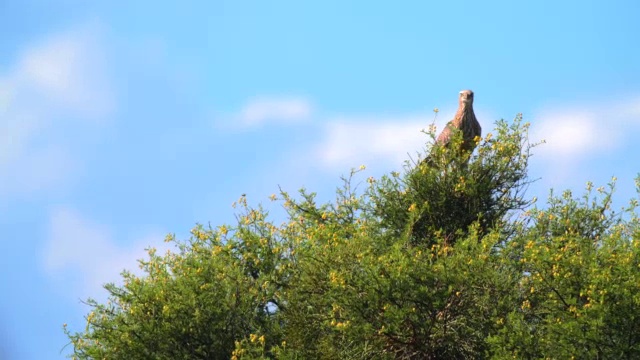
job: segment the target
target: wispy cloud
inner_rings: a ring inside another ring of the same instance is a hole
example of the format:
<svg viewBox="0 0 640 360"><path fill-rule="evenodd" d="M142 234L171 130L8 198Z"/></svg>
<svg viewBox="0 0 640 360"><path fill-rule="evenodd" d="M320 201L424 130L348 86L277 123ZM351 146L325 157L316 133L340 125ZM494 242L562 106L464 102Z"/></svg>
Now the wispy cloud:
<svg viewBox="0 0 640 360"><path fill-rule="evenodd" d="M555 167L554 171L560 168L570 171L567 166L571 164L578 165L596 154L615 150L624 146L634 139L633 134L640 130L640 96L637 96L614 102L595 103L578 106L573 105L548 109L541 111L540 115L534 118L532 129L532 139L537 140L545 140L547 143L537 149L536 156L540 156L547 163Z"/></svg>
<svg viewBox="0 0 640 360"><path fill-rule="evenodd" d="M5 72L0 69L0 181L4 186L0 190L0 198L9 194L17 194L47 189L63 181L75 166L74 161L66 145L68 139L62 136L65 128L76 126L79 121L95 123L111 114L115 107L115 101L108 79L99 28L92 24L54 35L25 47Z"/></svg>
<svg viewBox="0 0 640 360"><path fill-rule="evenodd" d="M313 151L313 157L327 169L345 170L363 164L385 170L397 169L407 160L417 160L430 144L431 138L423 131L428 129L431 124L435 125L436 135L454 117L456 108L448 107L437 113L437 117L434 113L401 113L381 116L377 115L352 115L333 117L321 124L320 138ZM493 130L495 118L491 112L484 108L474 111L481 123L484 135Z"/></svg>
<svg viewBox="0 0 640 360"><path fill-rule="evenodd" d="M313 114L313 107L309 100L302 97L288 96L260 96L252 99L246 102L236 114L221 117L218 121L219 126L232 129L247 130L258 128L271 124L275 124L279 125L286 124L304 123L309 121Z"/></svg>
<svg viewBox="0 0 640 360"><path fill-rule="evenodd" d="M50 215L47 239L43 252L42 260L44 269L72 298L99 298L106 294L101 288L105 284L111 282L118 283L122 270L127 270L141 274L136 260L148 257L145 248L153 246L160 252L164 252L171 247L163 241L164 236L159 232L151 232L138 238L129 244L121 245L115 241L110 229L106 226L92 221L73 209L62 207L53 210Z"/></svg>
<svg viewBox="0 0 640 360"><path fill-rule="evenodd" d="M585 156L593 152L610 148L616 145L616 140L621 134L613 128L600 126L599 114L595 111L573 110L562 109L561 111L552 112L544 115L536 123L533 129L534 138L544 140L547 144L539 149L539 155L556 159L577 158Z"/></svg>
<svg viewBox="0 0 640 360"><path fill-rule="evenodd" d="M221 126L245 129L252 129L269 124L300 123L304 125L303 129L308 130L315 139L305 144L305 148L290 151L290 163L295 164L306 163L319 165L319 169L333 171L338 170L343 172L363 164L383 170L397 169L407 160L417 160L420 153L424 151L431 138L421 132L435 122L438 132L454 116L456 108L448 108L435 117L433 113L405 113L378 115L370 114L327 115L322 109L315 109L309 100L298 96L283 97L261 96L248 101L235 116L222 117L227 123ZM492 128L493 118L485 109L481 109L477 114L485 127L485 133Z"/></svg>
<svg viewBox="0 0 640 360"><path fill-rule="evenodd" d="M534 149L530 169L532 177L542 179L531 187L532 194L545 197L549 188L560 189L572 188L580 190L588 180L603 185L614 175L621 178L621 190L633 196L633 178L636 174L637 169L635 157L636 139L640 131L640 94L611 101L606 100L580 104L576 103L544 109L531 117L532 121L530 139L535 142L545 139L546 143Z"/></svg>
<svg viewBox="0 0 640 360"><path fill-rule="evenodd" d="M109 112L113 107L113 100L108 88L108 82L105 72L105 61L103 51L99 44L97 30L83 28L75 30L53 36L24 50L12 75L16 87L21 90L34 90L39 96L64 109L85 117L101 116Z"/></svg>
<svg viewBox="0 0 640 360"><path fill-rule="evenodd" d="M414 156L417 151L423 150L428 138L421 130L425 128L433 121L426 116L416 115L406 115L394 117L340 117L329 120L324 126L319 143L314 150L314 155L322 165L328 168L336 168L347 169L361 164L391 166L396 167L409 158L407 154Z"/></svg>

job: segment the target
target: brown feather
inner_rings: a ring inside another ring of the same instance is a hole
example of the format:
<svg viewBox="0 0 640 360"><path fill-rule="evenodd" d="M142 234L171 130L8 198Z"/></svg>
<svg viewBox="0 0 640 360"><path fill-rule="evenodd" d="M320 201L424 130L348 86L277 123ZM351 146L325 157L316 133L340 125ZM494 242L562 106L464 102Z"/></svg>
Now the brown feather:
<svg viewBox="0 0 640 360"><path fill-rule="evenodd" d="M462 138L463 142L461 146L461 150L471 153L475 149L476 143L475 138L481 136L481 127L476 118L473 108L474 93L470 90L462 90L459 96L459 107L453 120L449 121L442 131L436 139L436 144L443 146L449 146L452 137L455 131L462 131ZM433 165L433 159L430 157L424 160L429 164Z"/></svg>
<svg viewBox="0 0 640 360"><path fill-rule="evenodd" d="M475 148L476 144L474 140L476 136L481 136L481 127L475 116L473 109L473 92L470 90L464 90L460 92L459 107L453 120L450 121L436 139L436 142L442 146L447 146L451 139L454 129L462 131L463 142L462 149L471 152Z"/></svg>

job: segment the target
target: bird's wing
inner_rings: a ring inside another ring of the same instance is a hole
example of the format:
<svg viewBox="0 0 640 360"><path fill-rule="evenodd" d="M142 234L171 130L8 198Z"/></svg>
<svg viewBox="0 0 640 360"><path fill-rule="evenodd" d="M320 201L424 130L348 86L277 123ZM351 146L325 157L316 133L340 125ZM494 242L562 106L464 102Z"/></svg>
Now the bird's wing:
<svg viewBox="0 0 640 360"><path fill-rule="evenodd" d="M443 146L449 143L451 138L452 131L451 127L452 129L453 123L449 122L438 136L436 140L436 142L442 146Z"/></svg>
<svg viewBox="0 0 640 360"><path fill-rule="evenodd" d="M481 126L477 120L474 122L476 130L475 131L477 135L477 136L481 137L482 135L482 130Z"/></svg>

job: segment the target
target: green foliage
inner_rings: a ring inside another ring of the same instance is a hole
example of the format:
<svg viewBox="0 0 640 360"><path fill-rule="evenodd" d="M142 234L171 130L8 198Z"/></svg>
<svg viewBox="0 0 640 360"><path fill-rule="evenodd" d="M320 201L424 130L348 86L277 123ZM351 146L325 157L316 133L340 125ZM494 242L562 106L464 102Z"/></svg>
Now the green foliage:
<svg viewBox="0 0 640 360"><path fill-rule="evenodd" d="M243 197L236 203L240 210L236 226L223 225L216 228L197 226L185 243L168 236L167 241L177 244L180 251L159 255L151 248L148 261L140 261L144 276L123 272L123 286L107 285L110 297L106 305L91 300L85 332L68 333L77 359L417 359L588 358L611 359L640 357L640 230L634 202L620 214L610 211L613 184L594 195L590 184L586 196L575 200L569 191L558 197L551 195L547 207L524 210L531 203L522 197L529 181L526 172L531 146L527 141L527 127L518 116L513 123L498 122L496 133L479 140L474 156L454 150L461 137L454 135L452 147L432 147L429 161L379 179L368 178L368 188L361 192L352 184L363 168L351 172L332 203L318 204L314 194L302 190L295 198L282 190L278 199L287 211L288 221L279 225L272 223L263 207L251 208Z"/></svg>
<svg viewBox="0 0 640 360"><path fill-rule="evenodd" d="M75 351L75 357L83 359L229 359L237 341L258 334L266 334L265 344L271 346L281 340L279 325L272 318L280 300L280 280L285 279L289 261L286 255L287 250L279 238L279 229L265 220L266 213L258 209L248 211L240 217L235 229L224 226L214 229L199 226L193 229L190 241L180 245L180 252L160 256L149 250L150 260L140 264L147 276L140 277L124 272L124 286L106 285L111 300L105 305L88 300L93 309L87 317L87 327L85 333L70 335ZM240 202L246 209L246 203L243 197ZM175 241L171 236L166 241Z"/></svg>
<svg viewBox="0 0 640 360"><path fill-rule="evenodd" d="M605 359L636 359L640 357L640 245L640 223L634 211L638 203L634 200L620 215L611 210L611 197L614 187L613 181L608 189L600 188L594 196L591 183L587 185L587 191L581 199L574 199L568 190L560 198L551 194L546 209L534 208L526 213L527 225L509 245L513 268L520 268L523 275L518 285L519 299L505 319L505 327L497 334L491 337L498 358L582 358Z"/></svg>
<svg viewBox="0 0 640 360"><path fill-rule="evenodd" d="M414 168L408 166L404 176L394 173L390 176L383 176L379 184L371 189L371 197L376 213L381 219L381 225L387 228L395 237L408 235L414 244L432 242L436 233L452 241L467 234L467 228L477 222L480 233L485 234L497 226L508 232L504 222L508 213L525 207L529 204L522 196L529 182L526 173L531 146L527 141L528 124L523 124L519 115L511 125L501 120L497 124L495 137L490 134L484 139L480 139L476 154L469 163L469 155L458 151L463 141L461 132L454 133L449 147L433 146L428 162L423 162Z"/></svg>

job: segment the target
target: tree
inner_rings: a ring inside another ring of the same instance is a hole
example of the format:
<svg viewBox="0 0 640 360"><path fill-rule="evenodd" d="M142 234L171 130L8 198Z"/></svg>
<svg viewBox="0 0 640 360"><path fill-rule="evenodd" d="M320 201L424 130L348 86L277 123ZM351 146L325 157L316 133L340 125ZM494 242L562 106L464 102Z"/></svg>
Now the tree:
<svg viewBox="0 0 640 360"><path fill-rule="evenodd" d="M493 318L498 310L495 299L507 299L514 285L514 278L503 275L497 249L510 237L504 225L509 213L527 204L520 198L522 187L527 184L526 169L529 147L526 141L526 127L518 117L514 123L498 122L496 138L489 136L479 146L477 156L467 165L468 155L457 151L457 146L439 147L441 163L407 168L405 174L393 174L376 181L371 178L369 190L360 197L354 197L348 178L336 202L330 209L315 206L312 196L303 194L304 201L296 203L288 196L287 201L293 203L290 217L303 219L306 226L299 238L308 239L300 252L301 264L288 295L294 305L282 315L295 320L288 325L287 342L304 352L302 358L352 358L476 358L486 350L485 338L495 326ZM459 132L452 137L452 142L464 141ZM324 217L326 222L314 222Z"/></svg>
<svg viewBox="0 0 640 360"><path fill-rule="evenodd" d="M151 249L149 261L141 261L144 276L123 272L123 286L106 285L111 297L105 305L92 300L85 331L68 334L77 359L426 359L539 358L552 357L604 358L637 357L640 270L638 218L632 205L623 216L610 212L610 194L605 192L601 201L575 201L568 192L560 199L551 196L548 209L530 208L523 194L529 181L526 172L531 146L527 140L527 127L519 117L511 123L498 121L495 134L479 140L476 153L470 158L451 147L433 147L434 165L407 165L404 172L367 180L369 186L361 192L355 183L364 169L353 170L337 191L336 201L318 205L315 194L303 190L295 197L282 190L276 199L287 209L288 221L276 226L262 207L253 208L241 197L237 224L215 227L195 226L188 241L166 240L177 244L179 251L160 255ZM451 142L463 141L460 135L452 135Z"/></svg>
<svg viewBox="0 0 640 360"><path fill-rule="evenodd" d="M546 209L532 208L526 215L526 224L509 245L507 259L512 261L511 267L519 269L522 275L517 288L519 297L508 315L503 319L505 326L491 338L497 358L520 358L524 359L555 358L635 359L640 358L640 229L640 222L635 210L638 204L636 199L631 200L629 206L619 214L611 209L615 178L607 188L601 187L594 196L592 183L588 183L586 193L580 198L574 198L570 191L565 191L559 198L551 192Z"/></svg>

